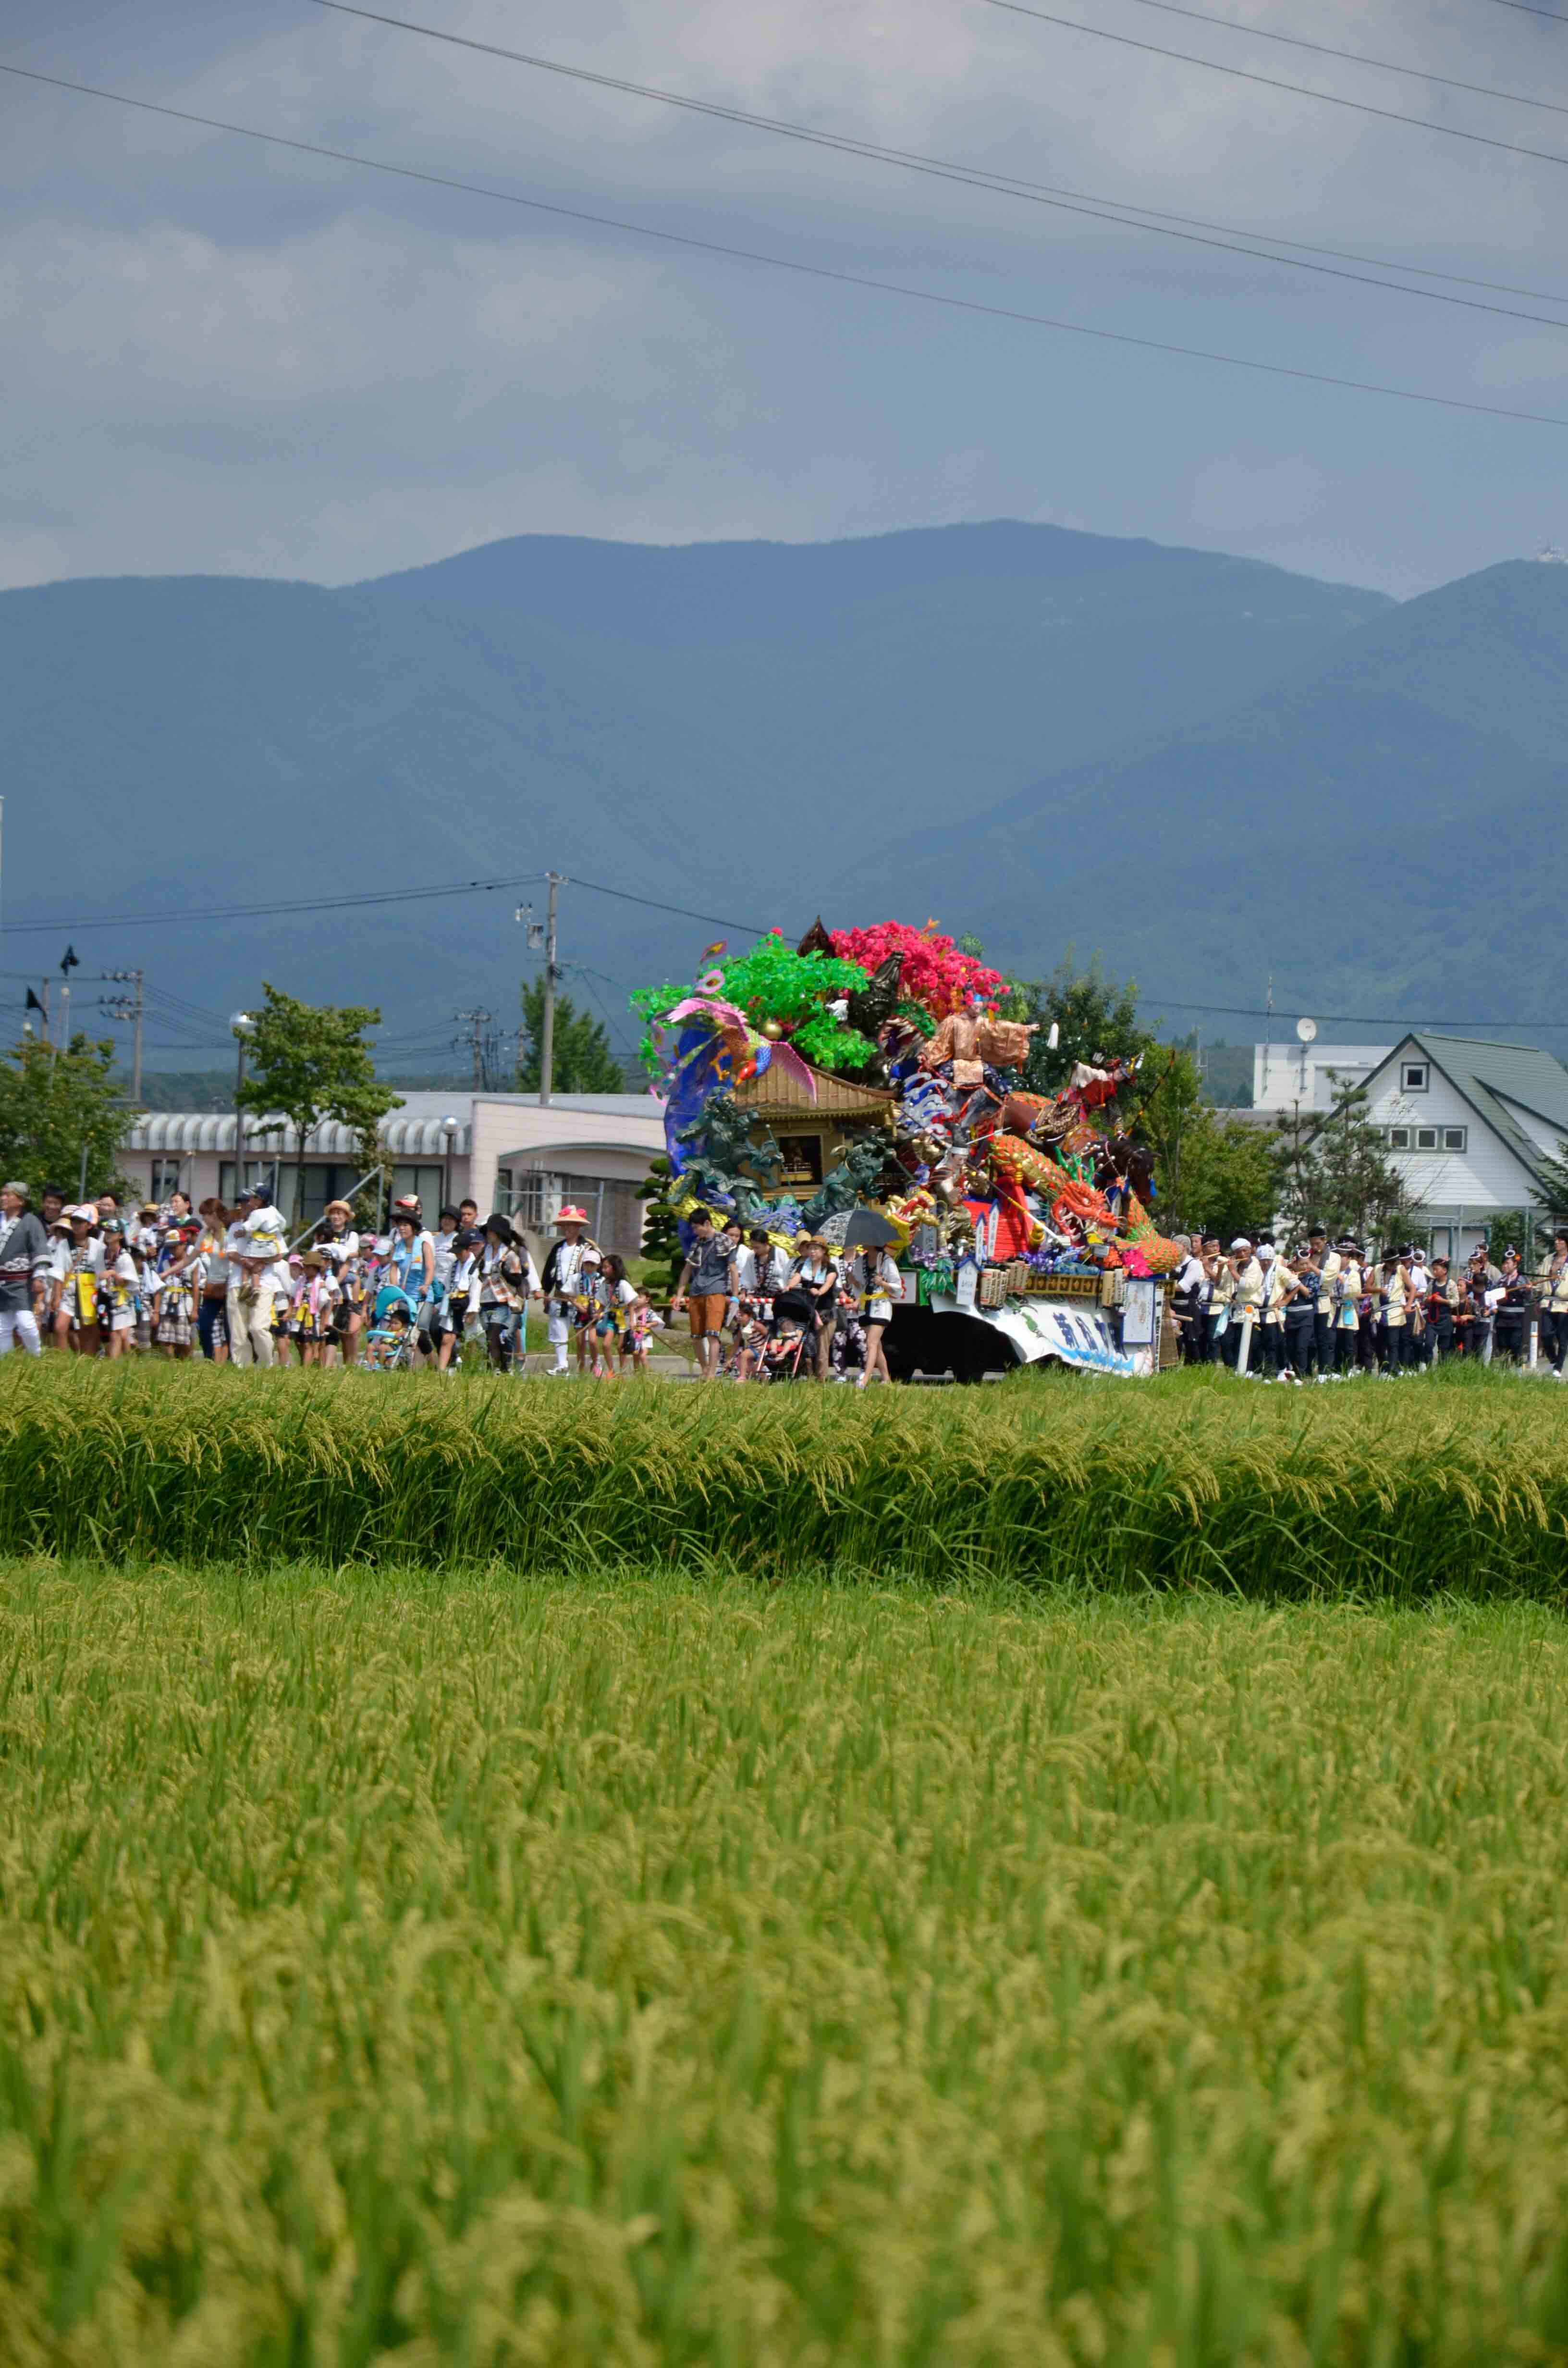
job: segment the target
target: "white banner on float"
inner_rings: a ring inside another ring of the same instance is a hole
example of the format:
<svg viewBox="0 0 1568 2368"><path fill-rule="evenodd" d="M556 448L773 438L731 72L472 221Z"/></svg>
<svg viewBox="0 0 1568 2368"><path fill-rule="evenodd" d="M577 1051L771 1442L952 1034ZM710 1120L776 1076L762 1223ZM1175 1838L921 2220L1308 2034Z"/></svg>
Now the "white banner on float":
<svg viewBox="0 0 1568 2368"><path fill-rule="evenodd" d="M1142 1359L1120 1351L1107 1318L1092 1306L1016 1297L999 1309L965 1308L954 1298L943 1294L931 1299L933 1312L967 1314L975 1322L984 1323L1010 1340L1022 1362L1032 1362L1053 1357L1074 1368L1130 1377L1149 1370L1150 1350L1144 1349Z"/></svg>

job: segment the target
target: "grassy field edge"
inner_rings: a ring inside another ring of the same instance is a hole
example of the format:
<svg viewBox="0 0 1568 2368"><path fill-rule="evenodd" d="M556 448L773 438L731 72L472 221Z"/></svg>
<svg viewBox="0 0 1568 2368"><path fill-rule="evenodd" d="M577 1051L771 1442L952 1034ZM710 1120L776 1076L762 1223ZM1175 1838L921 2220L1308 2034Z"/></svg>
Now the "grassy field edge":
<svg viewBox="0 0 1568 2368"><path fill-rule="evenodd" d="M28 1366L0 1368L0 1553L204 1562L312 1557L331 1565L411 1561L563 1573L624 1568L732 1569L763 1580L854 1569L923 1583L1192 1588L1265 1596L1415 1600L1436 1594L1516 1595L1560 1605L1568 1584L1568 1421L1554 1392L1496 1376L1305 1394L1263 1391L1198 1376L1140 1389L1063 1380L975 1393L741 1392L290 1374L241 1376L193 1368Z"/></svg>

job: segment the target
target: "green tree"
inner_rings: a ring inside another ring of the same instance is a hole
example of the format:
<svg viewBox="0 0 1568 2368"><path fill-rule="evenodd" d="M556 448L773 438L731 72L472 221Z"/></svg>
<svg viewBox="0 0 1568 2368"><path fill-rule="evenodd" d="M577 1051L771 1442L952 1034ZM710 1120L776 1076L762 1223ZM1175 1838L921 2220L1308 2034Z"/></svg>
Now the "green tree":
<svg viewBox="0 0 1568 2368"><path fill-rule="evenodd" d="M1008 1014L1039 1023L1023 1081L1029 1091L1055 1095L1066 1086L1075 1062L1094 1060L1097 1054L1130 1058L1148 1050L1156 1041L1138 1018L1138 991L1135 980L1118 983L1107 975L1097 951L1086 969L1078 968L1074 946L1069 945L1054 971L1044 981L1018 982L1007 1006ZM1059 1033L1055 1049L1048 1039L1053 1023Z"/></svg>
<svg viewBox="0 0 1568 2368"><path fill-rule="evenodd" d="M1368 1097L1364 1087L1353 1086L1338 1096L1328 1114L1295 1110L1281 1126L1278 1138L1279 1213L1291 1235L1301 1235L1312 1222L1322 1223L1332 1237L1347 1232L1365 1244L1386 1244L1394 1234L1408 1230L1415 1202L1403 1176L1390 1156L1381 1133L1367 1117ZM1338 1082L1333 1070L1328 1071L1331 1087Z"/></svg>
<svg viewBox="0 0 1568 2368"><path fill-rule="evenodd" d="M329 1117L356 1131L363 1158L367 1146L373 1146L380 1120L401 1104L401 1098L377 1077L372 1053L365 1042L366 1031L381 1023L381 1010L366 1007L312 1007L264 984L264 1007L255 1016L255 1033L250 1041L246 1080L240 1099L244 1110L281 1116L296 1128L299 1144L295 1214L301 1205L306 1134ZM241 1165L236 1145L236 1176Z"/></svg>
<svg viewBox="0 0 1568 2368"><path fill-rule="evenodd" d="M667 1201L672 1174L669 1159L661 1154L651 1162L648 1178L639 1186L635 1196L646 1205L641 1255L649 1263L651 1286L658 1288L657 1268L662 1260L668 1266L665 1287L673 1292L685 1262L677 1220Z"/></svg>
<svg viewBox="0 0 1568 2368"><path fill-rule="evenodd" d="M1163 1199L1157 1205L1162 1231L1201 1231L1218 1235L1226 1244L1241 1234L1252 1238L1272 1226L1276 1213L1278 1179L1276 1136L1271 1131L1236 1120L1200 1101L1184 1135L1176 1192L1169 1206Z"/></svg>
<svg viewBox="0 0 1568 2368"><path fill-rule="evenodd" d="M607 1028L586 1012L579 1012L569 998L556 995L552 1042L552 1091L614 1094L625 1091L625 1074L611 1050ZM542 977L525 982L521 990L523 1026L517 1065L517 1087L523 1092L538 1092L540 1084L545 986Z"/></svg>
<svg viewBox="0 0 1568 2368"><path fill-rule="evenodd" d="M45 1184L58 1183L73 1197L81 1184L85 1154L86 1188L94 1195L109 1189L122 1196L131 1189L117 1169L118 1153L127 1129L142 1114L119 1098L113 1074L114 1044L76 1034L63 1052L28 1036L0 1059L0 1176L27 1179L36 1205Z"/></svg>

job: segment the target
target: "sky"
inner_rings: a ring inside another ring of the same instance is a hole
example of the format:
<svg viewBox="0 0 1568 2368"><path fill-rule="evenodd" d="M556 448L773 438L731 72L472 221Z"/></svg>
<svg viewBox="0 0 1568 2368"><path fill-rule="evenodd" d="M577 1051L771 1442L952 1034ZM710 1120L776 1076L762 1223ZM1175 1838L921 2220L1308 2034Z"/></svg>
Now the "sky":
<svg viewBox="0 0 1568 2368"><path fill-rule="evenodd" d="M561 207L1093 328L1564 420L1561 428L1342 391L912 301L304 155L10 77L0 77L0 321L7 422L0 472L0 587L93 575L223 573L347 583L535 530L665 543L756 536L804 541L1001 516L1223 550L1403 597L1568 535L1567 28L1489 0L1204 0L1239 31L1130 0L1057 0L1062 16L1123 37L1115 42L978 0L403 0L419 23L569 65L1016 179L1524 291L1412 282L1549 318L1543 325L1169 239L690 113L297 0L63 0L24 15L13 0L0 62ZM1142 41L1547 153L1551 162L1387 120L1123 45ZM1494 100L1279 46L1270 28L1544 102Z"/></svg>

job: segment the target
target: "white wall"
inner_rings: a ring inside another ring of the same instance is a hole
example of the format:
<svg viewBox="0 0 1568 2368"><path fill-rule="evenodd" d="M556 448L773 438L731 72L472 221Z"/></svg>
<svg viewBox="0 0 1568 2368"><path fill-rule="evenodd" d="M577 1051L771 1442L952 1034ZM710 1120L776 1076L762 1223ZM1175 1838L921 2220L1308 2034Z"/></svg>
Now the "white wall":
<svg viewBox="0 0 1568 2368"><path fill-rule="evenodd" d="M1305 1047L1290 1035L1282 1042L1254 1045L1253 1100L1255 1109L1286 1112L1299 1103L1302 1110L1327 1110L1350 1085L1361 1083L1388 1055L1390 1046L1315 1043ZM1327 1073L1335 1071L1338 1083L1331 1083Z"/></svg>
<svg viewBox="0 0 1568 2368"><path fill-rule="evenodd" d="M1424 1092L1402 1089L1398 1081L1404 1056L1390 1060L1370 1082L1367 1116L1377 1126L1465 1126L1469 1132L1465 1152L1414 1151L1391 1155L1423 1211L1456 1220L1461 1211L1483 1216L1497 1210L1527 1206L1536 1198L1533 1180L1515 1154L1437 1067L1429 1068L1429 1086Z"/></svg>
<svg viewBox="0 0 1568 2368"><path fill-rule="evenodd" d="M665 1149L660 1111L650 1097L645 1111L603 1116L572 1108L475 1099L472 1110L472 1191L483 1212L494 1205L497 1169L504 1165L517 1171L532 1167L641 1182L653 1158Z"/></svg>

